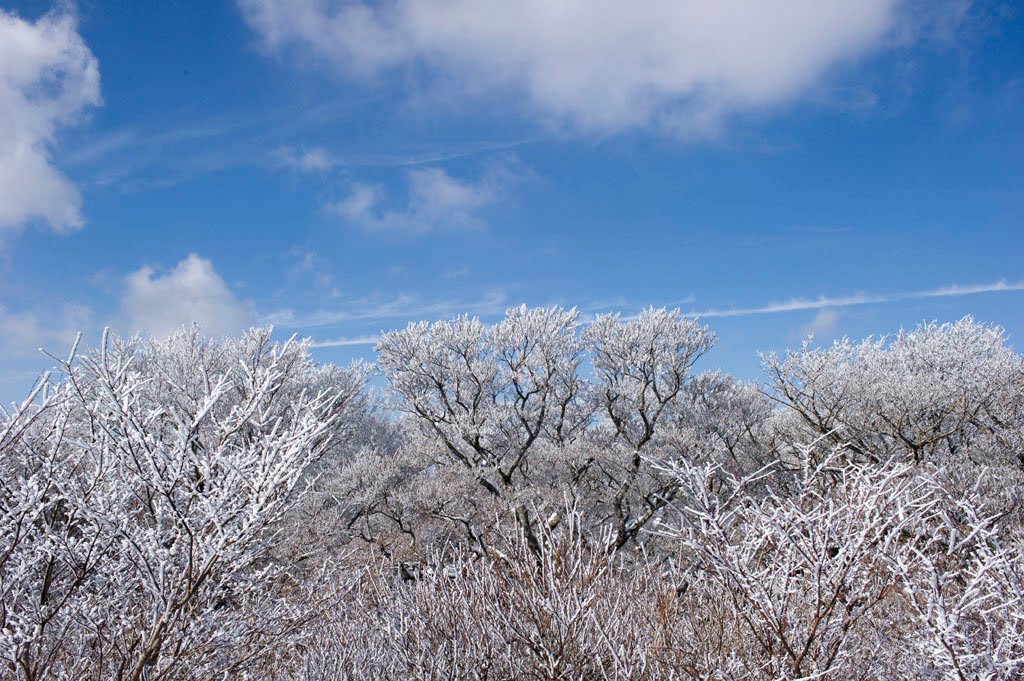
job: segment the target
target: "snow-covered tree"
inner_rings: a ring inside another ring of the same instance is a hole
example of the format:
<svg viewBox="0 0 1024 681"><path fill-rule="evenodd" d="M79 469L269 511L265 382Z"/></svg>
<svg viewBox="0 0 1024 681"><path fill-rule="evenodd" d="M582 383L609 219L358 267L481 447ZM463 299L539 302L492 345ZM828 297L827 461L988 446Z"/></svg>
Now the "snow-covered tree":
<svg viewBox="0 0 1024 681"><path fill-rule="evenodd" d="M195 329L184 329L165 341L122 339L106 333L98 350L63 362L61 379L45 388L44 399L6 419L0 462L4 491L0 501L5 536L0 565L0 652L8 673L25 680L54 678L167 679L205 678L244 666L304 619L302 587L287 588L286 568L269 559L277 525L296 500L307 468L337 444L342 411L361 388L356 378L313 367L304 342L271 343L268 330L253 330L239 339L219 342L203 339Z"/></svg>
<svg viewBox="0 0 1024 681"><path fill-rule="evenodd" d="M478 472L480 484L496 495L523 474L531 447L540 439L568 441L590 416L585 403L585 384L576 376L583 350L577 336L579 313L559 308L535 309L511 308L502 322L490 327L475 319L461 318L445 322L411 324L407 329L384 334L377 347L379 365L396 396L396 407L414 417L414 422L438 439L453 462Z"/></svg>
<svg viewBox="0 0 1024 681"><path fill-rule="evenodd" d="M798 351L763 357L775 398L798 415L805 428L848 446L857 457L880 460L900 451L914 461L967 457L996 461L1012 454L1007 445L1020 439L1021 389L1024 384L1024 360L1008 347L1003 329L981 324L967 317L950 324L929 323L893 337L853 343L845 338L826 348L814 348L806 344Z"/></svg>
<svg viewBox="0 0 1024 681"><path fill-rule="evenodd" d="M24 680L97 678L131 680L460 678L745 679L807 678L1016 679L1024 672L1024 369L1001 329L976 323L928 324L888 339L833 344L764 358L771 384L764 388L717 373L692 374L694 364L715 342L708 329L674 311L648 309L632 318L604 314L586 324L575 310L519 307L493 325L463 317L386 333L378 345L379 369L388 383L381 401L364 387L371 367L316 366L305 342L276 343L266 329L215 342L188 328L163 341L105 335L100 348L62 360L25 401L0 417L0 677Z"/></svg>
<svg viewBox="0 0 1024 681"><path fill-rule="evenodd" d="M600 315L584 333L595 375L595 391L600 411L610 424L614 435L613 441L593 458L596 476L607 490L607 503L614 526L613 546L618 549L633 539L673 496L676 485L674 479L660 475L648 465L643 456L667 416L667 411L685 389L693 363L715 344L715 337L707 328L680 316L679 310L645 309L636 319L624 320L618 315Z"/></svg>
<svg viewBox="0 0 1024 681"><path fill-rule="evenodd" d="M395 397L395 405L422 439L404 453L404 479L412 482L404 495L389 488L389 509L378 501L364 506L397 523L411 538L417 513L458 524L468 539L486 552L485 534L497 516L513 517L535 544L539 510L555 524L558 509L567 495L583 499L597 525L612 517L616 520L615 549L636 539L642 527L664 506L670 481L655 474L640 458L688 381L692 365L715 341L707 329L673 311L646 309L635 319L624 320L617 315L602 315L582 330L576 310L511 308L503 320L491 326L469 317L431 324L423 322L383 335L378 346L379 364ZM589 362L595 379L590 382L580 375L584 362ZM348 471L362 476L371 470L356 462Z"/></svg>

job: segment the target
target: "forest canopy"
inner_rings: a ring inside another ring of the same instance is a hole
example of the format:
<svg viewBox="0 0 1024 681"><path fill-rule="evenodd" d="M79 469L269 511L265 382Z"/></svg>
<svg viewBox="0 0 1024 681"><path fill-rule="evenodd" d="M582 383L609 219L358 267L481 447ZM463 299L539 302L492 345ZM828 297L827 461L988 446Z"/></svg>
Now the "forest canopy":
<svg viewBox="0 0 1024 681"><path fill-rule="evenodd" d="M380 336L375 363L342 368L314 363L308 340L273 341L270 328L216 340L188 326L163 340L106 334L96 349L75 349L0 421L0 677L15 679L515 679L1012 679L1024 674L1024 363L1001 330L969 318L860 341L844 340L763 356L764 380L751 383L694 367L715 346L716 334L699 322L663 308L584 320L575 309L517 307L494 325L469 317L418 323Z"/></svg>

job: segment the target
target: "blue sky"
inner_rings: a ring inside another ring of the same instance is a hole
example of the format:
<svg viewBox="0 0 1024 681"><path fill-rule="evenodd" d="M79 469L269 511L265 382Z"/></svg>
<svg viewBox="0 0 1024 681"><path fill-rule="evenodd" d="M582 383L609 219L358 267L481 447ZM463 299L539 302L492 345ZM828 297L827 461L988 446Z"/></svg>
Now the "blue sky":
<svg viewBox="0 0 1024 681"><path fill-rule="evenodd" d="M94 343L103 327L159 335L191 320L217 335L271 322L280 336L310 336L323 362L372 356L372 340L380 331L463 313L494 320L511 304L578 306L585 314L668 306L701 316L721 337L700 366L758 377L757 351L781 350L813 332L818 342L890 332L928 320L952 321L966 314L1003 326L1018 349L1024 332L1024 190L1024 17L1014 3L907 0L728 2L533 0L391 0L385 3L261 0L184 3L83 1L78 3L0 2L0 398L14 400L50 362L36 348L63 353L79 329Z"/></svg>

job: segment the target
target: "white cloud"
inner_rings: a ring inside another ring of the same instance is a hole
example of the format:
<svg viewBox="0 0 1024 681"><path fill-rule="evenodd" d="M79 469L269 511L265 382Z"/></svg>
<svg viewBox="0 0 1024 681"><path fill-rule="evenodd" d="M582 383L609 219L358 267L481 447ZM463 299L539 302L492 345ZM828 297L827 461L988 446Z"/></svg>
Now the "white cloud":
<svg viewBox="0 0 1024 681"><path fill-rule="evenodd" d="M1024 291L1024 281L1012 282L1002 280L994 283L962 286L956 284L929 290L873 295L860 293L846 296L832 297L822 296L814 299L798 298L756 307L716 309L687 313L689 317L711 318L716 317L732 317L781 313L805 310L818 310L872 304L880 304L919 299L956 297L986 293L1000 293Z"/></svg>
<svg viewBox="0 0 1024 681"><path fill-rule="evenodd" d="M461 180L436 167L414 169L407 172L408 193L406 205L398 210L385 207L386 197L381 187L355 183L347 197L326 207L329 212L367 231L426 232L449 229L482 227L484 223L481 213L505 195L509 185L517 181L518 175L506 165L490 167L477 181Z"/></svg>
<svg viewBox="0 0 1024 681"><path fill-rule="evenodd" d="M283 146L274 150L273 157L277 163L294 171L306 173L320 173L328 171L340 164L334 156L324 148L316 147L309 149L298 149L293 147Z"/></svg>
<svg viewBox="0 0 1024 681"><path fill-rule="evenodd" d="M67 14L47 14L33 23L0 9L0 229L18 228L31 218L43 219L56 231L69 231L82 226L81 199L77 188L52 164L51 155L59 128L74 123L85 109L100 104L99 70L97 61L77 32L75 20Z"/></svg>
<svg viewBox="0 0 1024 681"><path fill-rule="evenodd" d="M271 50L296 46L334 62L343 72L356 77L371 77L389 69L426 66L435 83L456 84L467 95L508 94L544 119L591 132L611 132L653 124L685 135L713 134L728 113L774 106L793 100L818 83L830 68L868 53L899 27L900 0L718 0L710 3L693 0L396 0L373 4L359 0L328 2L321 0L237 0L246 21Z"/></svg>
<svg viewBox="0 0 1024 681"><path fill-rule="evenodd" d="M379 228L384 219L384 215L374 215L382 198L381 188L360 183L354 183L347 197L339 201L328 205L326 210L347 220L361 225Z"/></svg>
<svg viewBox="0 0 1024 681"><path fill-rule="evenodd" d="M197 323L208 335L225 335L239 332L248 325L252 317L250 305L238 299L215 270L211 262L193 253L167 272L159 275L152 267L146 266L126 276L122 304L128 333L138 332L157 337L167 337L183 324Z"/></svg>
<svg viewBox="0 0 1024 681"><path fill-rule="evenodd" d="M817 311L813 319L807 324L801 327L799 334L800 338L806 338L812 336L820 340L823 336L829 336L833 335L838 325L839 313L834 309L828 308L824 308Z"/></svg>

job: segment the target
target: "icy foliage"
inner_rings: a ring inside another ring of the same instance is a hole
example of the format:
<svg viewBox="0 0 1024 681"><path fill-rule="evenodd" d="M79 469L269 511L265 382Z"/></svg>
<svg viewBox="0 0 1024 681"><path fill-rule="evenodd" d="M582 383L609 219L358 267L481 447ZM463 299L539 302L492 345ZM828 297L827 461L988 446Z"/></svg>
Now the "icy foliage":
<svg viewBox="0 0 1024 681"><path fill-rule="evenodd" d="M799 416L810 431L827 435L836 443L846 443L855 454L875 460L900 451L917 462L966 456L994 458L1015 455L1004 440L1022 416L1021 394L1024 389L1024 362L1007 347L1002 329L981 325L968 317L952 324L927 324L894 337L853 343L845 339L821 350L806 346L781 358L771 354L763 360L777 398Z"/></svg>
<svg viewBox="0 0 1024 681"><path fill-rule="evenodd" d="M216 342L187 327L165 341L105 337L99 349L72 356L0 421L0 678L20 679L483 679L1018 679L1024 672L1024 368L1001 330L966 318L954 324L927 324L894 337L813 347L765 358L767 385L692 370L715 341L709 330L674 311L646 310L636 317L601 316L586 324L575 310L522 308L491 325L471 318L417 324L381 336L377 368L388 383L381 401L363 386L372 368L316 366L304 341L273 342L267 329Z"/></svg>
<svg viewBox="0 0 1024 681"><path fill-rule="evenodd" d="M254 331L237 340L210 342L186 328L163 343L105 336L99 350L64 362L61 381L41 387L42 398L8 418L2 445L3 486L0 498L4 550L0 557L0 590L3 600L0 654L18 678L199 678L245 662L248 648L262 645L302 622L302 598L289 602L271 586L288 572L267 560L275 526L292 504L306 469L333 446L338 415L361 387L348 376L330 376L312 366L304 343L271 344L268 331Z"/></svg>

